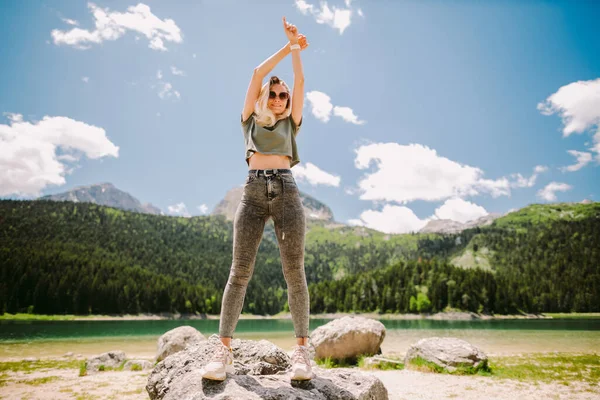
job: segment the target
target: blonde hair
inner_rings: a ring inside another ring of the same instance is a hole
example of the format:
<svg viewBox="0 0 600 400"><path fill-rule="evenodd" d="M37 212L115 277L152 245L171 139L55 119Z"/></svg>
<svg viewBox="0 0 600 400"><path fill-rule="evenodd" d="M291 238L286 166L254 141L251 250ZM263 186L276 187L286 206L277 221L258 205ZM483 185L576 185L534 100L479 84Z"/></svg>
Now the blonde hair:
<svg viewBox="0 0 600 400"><path fill-rule="evenodd" d="M257 102L255 106L256 123L261 126L272 126L280 119L288 118L291 114L291 93L287 84L276 76L271 76L269 81L263 85L259 94ZM271 87L276 84L280 84L288 91L288 97L286 107L284 112L277 117L268 107L269 93Z"/></svg>

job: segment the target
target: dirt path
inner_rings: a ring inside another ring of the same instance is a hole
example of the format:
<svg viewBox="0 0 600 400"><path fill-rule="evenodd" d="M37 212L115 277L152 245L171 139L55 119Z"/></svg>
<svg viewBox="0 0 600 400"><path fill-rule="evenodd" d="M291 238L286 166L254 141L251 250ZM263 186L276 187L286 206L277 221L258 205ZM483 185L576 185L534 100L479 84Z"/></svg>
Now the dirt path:
<svg viewBox="0 0 600 400"><path fill-rule="evenodd" d="M600 398L600 387L577 382L567 386L555 383L529 383L511 380L474 376L462 376L427 373L408 370L398 371L368 371L381 379L388 390L390 400L434 400L449 399L472 400L492 399L497 400L535 399L544 400L554 399L577 400L596 400Z"/></svg>

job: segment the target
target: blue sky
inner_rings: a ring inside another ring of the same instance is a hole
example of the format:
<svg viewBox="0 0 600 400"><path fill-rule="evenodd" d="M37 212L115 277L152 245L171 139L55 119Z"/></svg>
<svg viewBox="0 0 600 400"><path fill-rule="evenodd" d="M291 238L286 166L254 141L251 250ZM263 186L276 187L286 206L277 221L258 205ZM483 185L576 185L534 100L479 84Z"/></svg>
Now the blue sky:
<svg viewBox="0 0 600 400"><path fill-rule="evenodd" d="M107 182L174 215L199 215L210 212L228 190L243 183L247 167L239 118L252 69L287 42L280 19L284 16L307 36L310 46L301 53L305 76L304 122L297 139L301 163L292 168L300 189L331 206L336 220L396 233L420 229L430 218L451 218L462 222L490 213L502 213L534 203L599 200L600 128L600 2L588 1L293 1L99 1L95 3L33 0L25 2L3 2L0 6L0 54L0 195L4 198L33 198L95 183ZM291 84L293 77L290 56L271 71Z"/></svg>

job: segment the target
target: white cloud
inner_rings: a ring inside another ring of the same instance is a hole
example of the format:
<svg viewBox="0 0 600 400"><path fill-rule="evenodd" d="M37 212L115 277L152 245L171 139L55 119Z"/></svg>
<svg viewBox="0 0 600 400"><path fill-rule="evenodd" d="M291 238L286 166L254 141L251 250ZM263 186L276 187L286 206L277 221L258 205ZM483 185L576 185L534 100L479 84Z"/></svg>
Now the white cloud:
<svg viewBox="0 0 600 400"><path fill-rule="evenodd" d="M182 202L177 204L169 206L168 207L168 214L186 217L190 217L191 216L188 211L186 205Z"/></svg>
<svg viewBox="0 0 600 400"><path fill-rule="evenodd" d="M346 8L340 8L333 6L331 10L326 1L321 1L319 8L303 0L296 0L295 4L298 10L304 15L312 15L318 24L326 24L338 30L341 35L349 25L350 27L353 10L349 1L345 1Z"/></svg>
<svg viewBox="0 0 600 400"><path fill-rule="evenodd" d="M452 198L447 200L446 200L444 204L435 210L435 216L441 219L449 219L463 223L479 218L488 214L485 208L474 203L458 198Z"/></svg>
<svg viewBox="0 0 600 400"><path fill-rule="evenodd" d="M208 206L206 204L202 204L198 206L197 205L197 209L202 213L200 214L207 214L208 210Z"/></svg>
<svg viewBox="0 0 600 400"><path fill-rule="evenodd" d="M357 11L358 15L364 18L364 14L362 10L362 9L359 8Z"/></svg>
<svg viewBox="0 0 600 400"><path fill-rule="evenodd" d="M333 106L330 96L320 91L311 91L306 93L306 98L310 104L312 114L319 120L325 123L329 121L332 113L336 116L340 117L346 121L359 125L366 123L364 120L359 120L351 108L347 107Z"/></svg>
<svg viewBox="0 0 600 400"><path fill-rule="evenodd" d="M520 188L523 187L533 187L536 181L539 174L545 172L548 168L545 166L539 165L534 168L533 174L528 178L523 177L520 173L516 173L509 175L515 180L509 184L512 187Z"/></svg>
<svg viewBox="0 0 600 400"><path fill-rule="evenodd" d="M62 21L70 25L77 26L80 24L75 20L67 18L62 18Z"/></svg>
<svg viewBox="0 0 600 400"><path fill-rule="evenodd" d="M589 149L596 153L596 160L600 164L600 78L594 80L573 82L567 85L560 87L558 91L550 96L543 102L539 103L537 107L544 115L558 114L562 118L563 128L563 137L567 137L573 133L582 133L588 130L597 130L593 136L594 145Z"/></svg>
<svg viewBox="0 0 600 400"><path fill-rule="evenodd" d="M149 41L149 48L156 50L167 51L164 42L182 43L182 37L181 30L171 18L162 20L153 14L149 6L141 3L127 8L127 12L113 12L99 7L92 3L88 3L88 7L93 14L95 21L95 30L89 30L78 28L74 28L69 31L63 31L56 29L52 30L51 35L56 45L64 44L80 49L88 49L93 44L98 44L106 40L116 40L124 35L128 30L143 34Z"/></svg>
<svg viewBox="0 0 600 400"><path fill-rule="evenodd" d="M426 225L429 219L419 219L410 208L403 206L392 205L386 204L381 211L371 210L363 211L358 219L352 219L347 221L349 225L363 226L383 232L388 233L403 233L416 232Z"/></svg>
<svg viewBox="0 0 600 400"><path fill-rule="evenodd" d="M592 161L592 154L588 152L582 152L574 150L568 150L567 152L575 157L576 157L576 164L571 165L566 167L562 167L561 169L564 173L565 171L572 172L577 171L585 166Z"/></svg>
<svg viewBox="0 0 600 400"><path fill-rule="evenodd" d="M314 186L319 185L326 185L330 186L339 187L340 183L340 177L333 175L322 170L310 162L305 164L299 164L294 167L294 177L299 180L303 180Z"/></svg>
<svg viewBox="0 0 600 400"><path fill-rule="evenodd" d="M312 112L315 117L323 122L328 122L330 118L333 108L330 97L322 92L316 91L306 92L306 98L310 103L312 107Z"/></svg>
<svg viewBox="0 0 600 400"><path fill-rule="evenodd" d="M366 121L362 120L358 120L358 118L354 113L352 109L348 107L343 107L335 106L333 111L334 115L342 117L346 122L350 122L359 125L363 125Z"/></svg>
<svg viewBox="0 0 600 400"><path fill-rule="evenodd" d="M89 77L85 76L81 78L84 83L88 83L89 81Z"/></svg>
<svg viewBox="0 0 600 400"><path fill-rule="evenodd" d="M171 66L171 71L173 75L184 76L185 76L185 72L179 69L174 66Z"/></svg>
<svg viewBox="0 0 600 400"><path fill-rule="evenodd" d="M156 77L159 81L157 85L158 85L158 96L162 99L166 99L173 98L180 99L181 96L178 90L173 89L173 85L168 82L162 81L163 75L162 71L158 69ZM157 86L152 85L153 88Z"/></svg>
<svg viewBox="0 0 600 400"><path fill-rule="evenodd" d="M463 223L489 214L484 208L471 202L465 201L459 198L451 198L435 210L434 214L427 218L421 220L409 207L386 204L381 211L371 210L363 211L358 219L351 219L347 221L348 225L363 226L383 232L388 233L404 233L417 232L425 226L429 221L439 219L449 219Z"/></svg>
<svg viewBox="0 0 600 400"><path fill-rule="evenodd" d="M91 159L98 159L108 156L118 157L119 147L114 145L107 137L104 129L65 117L60 116L54 117L46 116L40 121L31 123L23 120L22 116L18 114L8 114L9 125L0 124L0 196L14 195L21 196L39 196L40 192L49 185L62 185L66 183L64 175L73 169L63 163L77 161L83 154ZM66 154L57 154L58 149Z"/></svg>
<svg viewBox="0 0 600 400"><path fill-rule="evenodd" d="M359 147L356 151L355 166L360 169L367 169L371 164L375 164L376 170L365 175L358 183L361 194L360 198L366 200L375 200L392 201L403 203L416 200L437 201L453 197L471 196L488 193L494 197L505 195L510 195L511 182L505 177L493 180L483 178L483 171L479 168L461 164L445 157L439 156L435 150L419 144L402 145L395 143L374 143Z"/></svg>
<svg viewBox="0 0 600 400"><path fill-rule="evenodd" d="M537 196L547 201L557 201L556 192L559 191L564 192L572 189L572 186L565 183L551 182L545 187L537 192Z"/></svg>
<svg viewBox="0 0 600 400"><path fill-rule="evenodd" d="M158 95L161 99L167 99L172 97L176 97L178 100L180 97L180 93L176 90L174 90L172 84L167 82L160 82L159 85L160 89Z"/></svg>

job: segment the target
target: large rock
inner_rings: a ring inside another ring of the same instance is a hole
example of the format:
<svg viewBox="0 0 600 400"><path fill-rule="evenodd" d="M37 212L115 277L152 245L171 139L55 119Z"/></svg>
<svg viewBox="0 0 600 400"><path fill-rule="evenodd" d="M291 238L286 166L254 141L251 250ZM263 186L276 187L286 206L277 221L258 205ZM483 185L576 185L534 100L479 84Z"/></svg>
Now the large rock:
<svg viewBox="0 0 600 400"><path fill-rule="evenodd" d="M157 347L158 347L157 354L155 358L156 361L161 361L170 355L174 354L182 350L189 345L198 343L206 340L205 336L201 334L198 330L188 325L175 328L162 335L158 340Z"/></svg>
<svg viewBox="0 0 600 400"><path fill-rule="evenodd" d="M207 341L190 346L158 363L149 376L146 388L151 400L248 399L336 399L340 400L359 399L371 400L388 399L388 393L382 382L376 377L350 369L325 370L314 366L315 377L311 381L291 383L288 373L289 358L284 351L266 340L256 341L233 339L232 344L236 374L227 374L227 379L221 382L202 379L200 369L210 361L214 343L219 340L217 335L212 335Z"/></svg>
<svg viewBox="0 0 600 400"><path fill-rule="evenodd" d="M311 344L314 348L315 354L315 358L322 359L329 357L336 360L349 359L355 359L360 355L365 355L369 356L380 353L380 347L385 337L385 328L383 324L377 320L356 316L346 316L330 322L315 329L310 337Z"/></svg>
<svg viewBox="0 0 600 400"><path fill-rule="evenodd" d="M101 364L107 369L114 368L119 368L121 364L125 361L126 357L125 353L122 351L116 350L118 351L110 351L102 354L98 356L92 357L86 360L86 372L91 373L98 372Z"/></svg>
<svg viewBox="0 0 600 400"><path fill-rule="evenodd" d="M459 368L471 368L476 369L487 367L488 356L477 347L461 339L449 337L432 337L421 339L410 347L405 356L404 362L406 367L410 367L411 363L418 357L426 361L434 364L451 372L455 371Z"/></svg>

